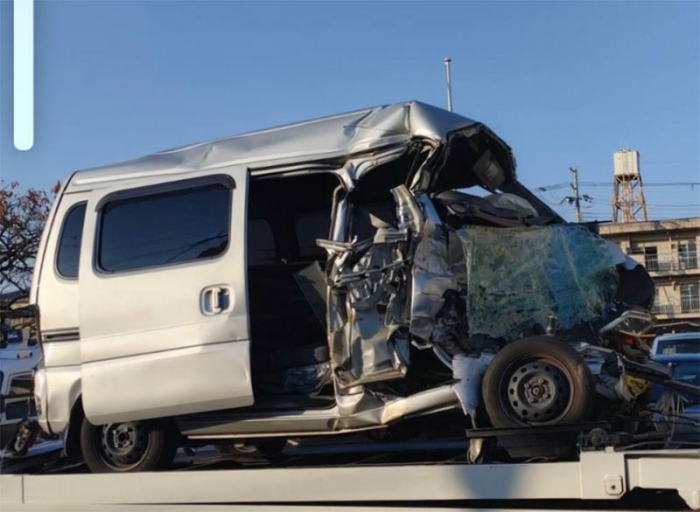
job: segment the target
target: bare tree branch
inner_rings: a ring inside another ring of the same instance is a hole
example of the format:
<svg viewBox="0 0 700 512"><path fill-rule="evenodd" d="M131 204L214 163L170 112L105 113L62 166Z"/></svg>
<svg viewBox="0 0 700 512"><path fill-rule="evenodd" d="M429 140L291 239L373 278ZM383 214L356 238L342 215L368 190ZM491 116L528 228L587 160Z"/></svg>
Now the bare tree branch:
<svg viewBox="0 0 700 512"><path fill-rule="evenodd" d="M48 192L34 189L20 191L18 183L14 182L7 182L0 180L0 290L4 291L13 289L28 292L31 282L32 273L43 228L50 209L50 205L58 190L58 185Z"/></svg>

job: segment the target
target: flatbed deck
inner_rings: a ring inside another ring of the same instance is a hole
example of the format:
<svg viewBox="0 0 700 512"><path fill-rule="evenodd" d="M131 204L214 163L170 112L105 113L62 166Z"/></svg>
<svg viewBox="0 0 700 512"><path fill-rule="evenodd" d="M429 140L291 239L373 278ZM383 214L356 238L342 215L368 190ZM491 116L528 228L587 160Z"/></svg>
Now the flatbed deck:
<svg viewBox="0 0 700 512"><path fill-rule="evenodd" d="M208 510L287 510L323 506L323 511L340 506L371 508L401 507L404 512L418 504L435 508L465 509L475 506L493 508L523 508L529 502L542 503L537 508L555 509L565 501L568 509L600 509L600 503L609 502L614 509L617 501L641 490L668 491L684 502L688 509L700 510L700 450L671 450L619 451L582 452L579 462L556 462L470 465L466 464L426 464L297 468L210 470L115 475L111 474L0 475L0 507L1 511L81 510L195 510L206 504Z"/></svg>

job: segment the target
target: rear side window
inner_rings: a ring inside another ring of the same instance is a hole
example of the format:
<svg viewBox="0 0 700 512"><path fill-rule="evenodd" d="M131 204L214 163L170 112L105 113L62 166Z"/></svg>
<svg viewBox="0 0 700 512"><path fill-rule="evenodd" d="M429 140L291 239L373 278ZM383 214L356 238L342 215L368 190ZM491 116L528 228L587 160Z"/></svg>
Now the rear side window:
<svg viewBox="0 0 700 512"><path fill-rule="evenodd" d="M662 339L658 341L657 353L665 355L680 354L695 354L700 353L700 337L696 339L680 339L675 340L671 339L664 340Z"/></svg>
<svg viewBox="0 0 700 512"><path fill-rule="evenodd" d="M59 241L57 255L56 268L58 272L62 277L72 279L78 277L78 273L80 257L80 249L86 208L86 204L82 203L75 206L68 211L63 226Z"/></svg>
<svg viewBox="0 0 700 512"><path fill-rule="evenodd" d="M228 246L230 219L231 198L230 187L222 182L187 189L116 200L106 203L102 210L97 261L99 268L104 271L115 272L181 263L215 257L222 254Z"/></svg>

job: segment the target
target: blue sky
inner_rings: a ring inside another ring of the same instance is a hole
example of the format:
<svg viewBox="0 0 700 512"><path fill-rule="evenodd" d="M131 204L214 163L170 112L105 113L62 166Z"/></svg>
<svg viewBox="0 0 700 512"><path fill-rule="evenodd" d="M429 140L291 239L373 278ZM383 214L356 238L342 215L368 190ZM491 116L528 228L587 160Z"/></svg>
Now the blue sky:
<svg viewBox="0 0 700 512"><path fill-rule="evenodd" d="M613 152L624 146L640 151L643 177L647 183L700 181L700 3L675 1L361 2L109 1L36 0L36 129L34 149L25 153L15 151L12 141L12 3L0 0L0 172L3 179L20 181L23 186L46 187L77 169L116 162L167 148L373 105L412 99L445 106L443 57L452 56L455 111L488 124L515 149L521 181L532 187L569 181L569 166L578 166L582 182L611 182ZM700 215L700 188L648 186L645 191L653 218ZM582 191L596 199L585 218L609 219L610 187L582 187ZM541 194L555 204L570 191L561 188ZM562 205L560 210L573 219L571 208Z"/></svg>

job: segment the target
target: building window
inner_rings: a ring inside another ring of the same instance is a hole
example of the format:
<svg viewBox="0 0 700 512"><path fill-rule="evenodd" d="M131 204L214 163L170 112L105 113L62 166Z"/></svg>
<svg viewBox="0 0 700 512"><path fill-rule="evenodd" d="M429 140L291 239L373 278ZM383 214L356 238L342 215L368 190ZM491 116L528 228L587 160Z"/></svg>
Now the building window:
<svg viewBox="0 0 700 512"><path fill-rule="evenodd" d="M231 202L231 187L226 183L218 182L185 189L114 200L106 204L102 210L97 262L100 269L109 272L115 272L175 264L216 257L222 254L228 246Z"/></svg>
<svg viewBox="0 0 700 512"><path fill-rule="evenodd" d="M654 304L652 310L654 314L671 315L674 313L674 308L673 301L669 296L669 288L665 286L661 286L657 285L655 288ZM672 289L671 291L671 298L673 294Z"/></svg>
<svg viewBox="0 0 700 512"><path fill-rule="evenodd" d="M659 271L659 263L658 256L657 247L653 246L644 247L644 254L645 266L647 270L654 271Z"/></svg>
<svg viewBox="0 0 700 512"><path fill-rule="evenodd" d="M696 283L689 283L680 285L681 299L681 313L691 313L700 311L700 284Z"/></svg>
<svg viewBox="0 0 700 512"><path fill-rule="evenodd" d="M80 257L80 250L86 206L85 202L72 207L68 212L65 218L59 241L56 264L56 270L62 277L72 279L77 278L78 276Z"/></svg>
<svg viewBox="0 0 700 512"><path fill-rule="evenodd" d="M655 246L651 246L641 247L637 245L632 245L628 250L628 254L634 256L644 256L644 265L647 270L654 271L659 271L659 263L657 247Z"/></svg>
<svg viewBox="0 0 700 512"><path fill-rule="evenodd" d="M654 296L652 306L652 312L656 314L660 313L660 290L658 286L655 286L654 291Z"/></svg>
<svg viewBox="0 0 700 512"><path fill-rule="evenodd" d="M698 268L697 261L697 247L695 242L683 242L678 244L678 255L679 269L682 270Z"/></svg>

